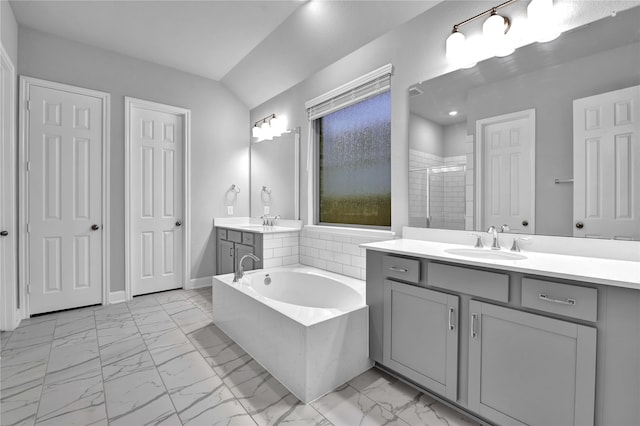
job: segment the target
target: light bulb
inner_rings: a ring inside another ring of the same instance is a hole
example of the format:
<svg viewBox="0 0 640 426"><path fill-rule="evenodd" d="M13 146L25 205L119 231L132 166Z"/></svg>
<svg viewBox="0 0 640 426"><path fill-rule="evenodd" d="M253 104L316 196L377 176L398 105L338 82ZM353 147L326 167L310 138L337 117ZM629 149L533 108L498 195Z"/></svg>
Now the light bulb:
<svg viewBox="0 0 640 426"><path fill-rule="evenodd" d="M558 28L557 19L554 12L553 0L532 0L527 7L527 14L533 38L539 42L547 42L553 40L559 36L560 32Z"/></svg>
<svg viewBox="0 0 640 426"><path fill-rule="evenodd" d="M464 57L466 53L465 50L465 39L466 41L465 35L455 30L451 34L446 40L446 57L451 61L456 62L460 62Z"/></svg>
<svg viewBox="0 0 640 426"><path fill-rule="evenodd" d="M272 130L270 125L269 122L265 121L266 122L263 122L260 128L261 130L261 136L262 140L271 140L273 139Z"/></svg>
<svg viewBox="0 0 640 426"><path fill-rule="evenodd" d="M494 38L499 38L505 34L505 30L507 26L507 20L503 16L496 14L492 14L483 24L483 33L485 37Z"/></svg>

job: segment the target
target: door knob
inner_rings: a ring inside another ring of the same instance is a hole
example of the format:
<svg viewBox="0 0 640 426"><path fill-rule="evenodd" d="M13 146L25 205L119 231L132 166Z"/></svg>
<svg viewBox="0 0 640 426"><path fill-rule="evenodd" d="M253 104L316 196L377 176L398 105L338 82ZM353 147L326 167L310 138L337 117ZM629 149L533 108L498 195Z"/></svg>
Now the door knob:
<svg viewBox="0 0 640 426"><path fill-rule="evenodd" d="M2 236L3 237L8 236L8 231L4 230L2 231L0 231L0 236Z"/></svg>
<svg viewBox="0 0 640 426"><path fill-rule="evenodd" d="M91 227L92 230L95 231L100 229L100 226L96 224L93 224Z"/></svg>
<svg viewBox="0 0 640 426"><path fill-rule="evenodd" d="M585 225L581 222L577 222L575 225L577 229L582 229L584 226Z"/></svg>
<svg viewBox="0 0 640 426"><path fill-rule="evenodd" d="M529 223L527 220L523 220L522 222L522 226L526 227L527 225L528 227Z"/></svg>
<svg viewBox="0 0 640 426"><path fill-rule="evenodd" d="M179 219L178 221L176 221L175 225L177 226L175 227L179 227L183 224L182 223Z"/></svg>

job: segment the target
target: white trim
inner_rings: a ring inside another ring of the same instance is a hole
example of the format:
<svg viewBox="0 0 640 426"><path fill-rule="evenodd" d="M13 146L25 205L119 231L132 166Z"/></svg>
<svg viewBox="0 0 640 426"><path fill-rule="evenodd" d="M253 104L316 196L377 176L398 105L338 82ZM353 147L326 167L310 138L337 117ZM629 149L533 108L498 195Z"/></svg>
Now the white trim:
<svg viewBox="0 0 640 426"><path fill-rule="evenodd" d="M203 277L199 278L192 278L189 282L187 289L193 289L211 287L212 283L212 277Z"/></svg>
<svg viewBox="0 0 640 426"><path fill-rule="evenodd" d="M346 92L354 89L366 83L388 74L391 74L393 69L392 64L388 64L379 68L357 78L349 82L327 92L317 97L305 102L305 109L308 109L327 101Z"/></svg>
<svg viewBox="0 0 640 426"><path fill-rule="evenodd" d="M6 219L6 228L10 233L8 237L3 237L3 244L8 251L0 259L0 269L4 270L0 274L8 274L8 271L12 271L8 281L0 280L0 330L14 330L20 322L20 316L18 306L15 302L18 295L18 264L17 254L18 228L15 206L12 202L9 206L5 206L9 211L0 212ZM0 138L4 138L4 126L9 126L9 140L0 142L0 165L6 175L1 178L7 177L6 187L9 191L8 198L16 200L16 190L15 169L17 144L16 143L16 74L15 67L2 44L0 42L0 72L7 72L8 86L8 92L3 92L3 97L8 100L11 107L8 111L8 123L4 119L5 115L3 107L0 107L2 114L0 120L3 128ZM9 144L9 153L8 158L4 158L5 151L2 147L5 143ZM6 258L8 265L2 265Z"/></svg>
<svg viewBox="0 0 640 426"><path fill-rule="evenodd" d="M300 127L295 128L294 145L294 157L296 160L294 163L294 214L293 220L300 220L300 147L301 131Z"/></svg>
<svg viewBox="0 0 640 426"><path fill-rule="evenodd" d="M20 303L23 319L30 316L29 298L25 297L28 278L27 224L28 218L27 206L28 194L27 172L26 167L28 156L29 124L27 103L31 86L35 86L98 98L102 101L102 121L103 125L102 134L103 141L102 150L102 191L103 195L102 212L102 304L109 304L110 270L110 181L110 94L105 92L24 76L20 76L20 99L19 110L23 113L19 115L20 142L18 171L19 175L19 227L19 271Z"/></svg>
<svg viewBox="0 0 640 426"><path fill-rule="evenodd" d="M153 102L125 96L125 291L125 297L127 301L132 300L131 277L131 199L131 166L130 162L131 158L130 117L132 107L138 107L150 110L183 116L184 120L183 137L184 137L183 166L184 188L183 210L184 214L183 222L184 226L183 249L183 288L187 289L190 282L191 258L191 227L190 223L191 187L190 171L191 165L191 110L184 108Z"/></svg>
<svg viewBox="0 0 640 426"><path fill-rule="evenodd" d="M525 110L492 117L476 121L476 133L474 149L475 155L475 168L474 172L475 196L474 202L475 206L475 223L474 229L481 230L483 219L483 206L481 202L483 195L483 131L486 126L497 123L522 118L528 119L531 125L529 136L530 144L531 172L530 190L531 218L528 220L529 224L527 233L535 234L535 190L536 168L535 170L536 123L535 108Z"/></svg>
<svg viewBox="0 0 640 426"><path fill-rule="evenodd" d="M126 302L126 298L125 291L121 290L119 291L110 292L109 297L109 304L114 304L119 303Z"/></svg>

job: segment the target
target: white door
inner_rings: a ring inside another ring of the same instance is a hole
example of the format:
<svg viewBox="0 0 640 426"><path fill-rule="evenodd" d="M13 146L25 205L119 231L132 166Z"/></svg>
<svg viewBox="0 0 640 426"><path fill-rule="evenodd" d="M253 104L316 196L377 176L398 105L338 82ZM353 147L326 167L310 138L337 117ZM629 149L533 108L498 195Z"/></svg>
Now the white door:
<svg viewBox="0 0 640 426"><path fill-rule="evenodd" d="M182 224L184 212L184 177L183 166L184 144L184 114L168 112L172 107L149 103L133 103L129 110L130 167L130 215L131 219L130 240L131 289L132 295L137 295L184 287L183 267L184 233Z"/></svg>
<svg viewBox="0 0 640 426"><path fill-rule="evenodd" d="M30 83L26 103L28 116L27 137L27 188L28 196L27 219L28 286L30 314L46 312L102 303L103 299L103 229L103 173L102 169L104 136L103 119L104 98L74 92L72 87L54 88Z"/></svg>
<svg viewBox="0 0 640 426"><path fill-rule="evenodd" d="M574 124L574 236L631 240L640 240L640 85L576 100L573 106Z"/></svg>
<svg viewBox="0 0 640 426"><path fill-rule="evenodd" d="M535 185L535 110L527 110L505 115L478 120L476 126L478 136L476 150L479 162L477 166L477 191L479 227L483 231L491 225L498 227L505 224L509 226L513 232L535 233L535 207L534 203Z"/></svg>
<svg viewBox="0 0 640 426"><path fill-rule="evenodd" d="M16 159L15 124L15 70L5 51L0 44L0 312L0 330L11 330L15 328L17 320L16 312L18 307L17 294L17 261L16 190L15 167Z"/></svg>

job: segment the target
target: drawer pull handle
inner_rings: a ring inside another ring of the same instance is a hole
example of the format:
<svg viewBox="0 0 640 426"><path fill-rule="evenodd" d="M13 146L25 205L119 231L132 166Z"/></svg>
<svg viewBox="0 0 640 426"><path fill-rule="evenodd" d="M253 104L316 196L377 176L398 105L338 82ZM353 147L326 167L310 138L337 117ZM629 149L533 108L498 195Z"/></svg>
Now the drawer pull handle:
<svg viewBox="0 0 640 426"><path fill-rule="evenodd" d="M476 328L476 324L477 314L473 313L475 314L471 314L471 318L470 333L471 338L475 338L477 337L477 333L475 329Z"/></svg>
<svg viewBox="0 0 640 426"><path fill-rule="evenodd" d="M454 308L450 306L449 311L448 322L448 326L449 330L454 330L455 328L454 323L453 325Z"/></svg>
<svg viewBox="0 0 640 426"><path fill-rule="evenodd" d="M568 298L565 300L559 299L555 299L548 296L547 294L543 293L539 294L539 299L555 303L566 305L570 305L572 306L576 304L576 300L574 299Z"/></svg>
<svg viewBox="0 0 640 426"><path fill-rule="evenodd" d="M408 269L404 268L401 268L393 266L388 268L390 269L389 270L396 272L408 273Z"/></svg>

